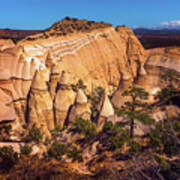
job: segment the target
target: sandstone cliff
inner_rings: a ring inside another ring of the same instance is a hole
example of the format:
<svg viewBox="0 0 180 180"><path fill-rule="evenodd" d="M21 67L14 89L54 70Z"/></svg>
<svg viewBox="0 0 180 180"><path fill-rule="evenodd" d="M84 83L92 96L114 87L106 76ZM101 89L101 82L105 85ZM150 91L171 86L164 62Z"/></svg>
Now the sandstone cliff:
<svg viewBox="0 0 180 180"><path fill-rule="evenodd" d="M167 84L162 78L162 74L166 72L167 71L171 71L177 74L180 74L180 55L179 51L180 49L177 47L167 47L165 48L157 48L148 50L147 53L148 54L147 59L145 65L145 70L146 68L147 75L144 76L139 78L137 82L138 85L142 87L147 91L148 91L150 95L149 97L152 102L154 101L154 95L162 88L166 87L168 85ZM176 78L174 78L172 82L174 87L179 88L180 88L180 80L177 76Z"/></svg>
<svg viewBox="0 0 180 180"><path fill-rule="evenodd" d="M71 86L77 84L78 80L82 81L86 87L86 93L91 93L94 88L98 86L104 87L107 91L107 93L111 93L118 88L121 83L129 81L131 82L136 78L138 74L145 74L144 65L145 59L145 52L135 36L130 29L121 27L117 28L117 32L111 25L104 23L98 23L78 20L66 19L54 25L45 32L27 38L21 41L14 47L0 52L0 86L1 104L0 121L14 121L14 128L22 127L26 123L30 124L35 123L48 127L48 129L52 129L55 121L63 125L69 111L69 107L73 105L76 94L71 88ZM64 72L71 76L67 86L63 85L61 77Z"/></svg>

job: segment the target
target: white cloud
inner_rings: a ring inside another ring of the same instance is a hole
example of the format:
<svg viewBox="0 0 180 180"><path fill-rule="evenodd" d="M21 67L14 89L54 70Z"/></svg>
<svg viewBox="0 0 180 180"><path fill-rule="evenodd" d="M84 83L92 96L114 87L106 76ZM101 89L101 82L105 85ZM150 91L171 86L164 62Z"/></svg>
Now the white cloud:
<svg viewBox="0 0 180 180"><path fill-rule="evenodd" d="M167 26L169 25L169 22L164 22L160 23L160 25Z"/></svg>
<svg viewBox="0 0 180 180"><path fill-rule="evenodd" d="M170 25L175 26L180 26L180 20L174 20L170 22Z"/></svg>
<svg viewBox="0 0 180 180"><path fill-rule="evenodd" d="M180 20L171 20L173 21L165 22L161 22L160 25L163 26L174 26L172 27L180 26Z"/></svg>

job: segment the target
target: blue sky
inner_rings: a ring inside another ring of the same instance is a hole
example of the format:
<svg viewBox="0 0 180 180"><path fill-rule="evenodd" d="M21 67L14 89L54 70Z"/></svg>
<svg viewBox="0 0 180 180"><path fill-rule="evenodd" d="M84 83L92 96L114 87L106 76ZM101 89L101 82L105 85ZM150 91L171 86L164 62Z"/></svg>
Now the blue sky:
<svg viewBox="0 0 180 180"><path fill-rule="evenodd" d="M180 24L180 0L0 0L0 28L25 29L44 29L50 26L55 22L60 20L66 16L81 18L98 21L103 21L111 23L115 26L124 24L130 27L151 27L160 25L160 23L164 23L163 25L171 24L171 22L175 22L175 24Z"/></svg>

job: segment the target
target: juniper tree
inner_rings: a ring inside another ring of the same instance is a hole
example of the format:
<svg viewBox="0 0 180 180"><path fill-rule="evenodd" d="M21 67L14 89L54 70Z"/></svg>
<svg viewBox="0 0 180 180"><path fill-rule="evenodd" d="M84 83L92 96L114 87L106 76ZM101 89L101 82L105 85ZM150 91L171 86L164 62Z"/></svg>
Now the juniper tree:
<svg viewBox="0 0 180 180"><path fill-rule="evenodd" d="M135 120L138 120L144 124L148 125L149 124L153 124L154 122L154 120L145 112L151 107L146 103L142 101L148 99L148 94L143 88L133 87L129 87L129 89L123 92L125 93L121 94L124 96L129 96L131 97L131 101L125 102L125 103L121 110L121 113L126 114L128 118L130 121L130 137L133 138L134 136L134 128Z"/></svg>

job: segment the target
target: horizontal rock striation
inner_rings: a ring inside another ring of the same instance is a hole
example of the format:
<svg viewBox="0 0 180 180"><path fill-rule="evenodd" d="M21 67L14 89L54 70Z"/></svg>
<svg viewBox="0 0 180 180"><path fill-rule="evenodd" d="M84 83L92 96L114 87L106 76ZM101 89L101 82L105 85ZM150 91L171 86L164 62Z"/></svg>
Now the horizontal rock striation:
<svg viewBox="0 0 180 180"><path fill-rule="evenodd" d="M77 21L81 24L90 24L83 30L77 30L77 28L71 33L65 35L57 36L59 30L54 27L62 27L62 21L46 31L47 38L39 38L40 34L29 37L21 41L14 47L6 49L0 52L0 87L2 99L0 106L4 110L0 112L0 122L5 121L14 121L14 128L22 127L26 123L31 124L36 123L44 127L44 131L51 130L54 126L54 122L62 126L67 118L70 108L74 103L76 93L72 88L80 79L86 87L85 93L91 93L94 88L101 86L105 88L108 93L112 93L124 81L128 81L132 82L139 74L145 74L144 66L145 58L145 52L132 32L127 28L118 28L116 32L112 26L103 23L99 24L89 23L86 21ZM66 23L76 26L75 21L66 19ZM63 80L62 77L63 73L69 74L70 78ZM49 33L53 31L57 32L55 34Z"/></svg>
<svg viewBox="0 0 180 180"><path fill-rule="evenodd" d="M149 97L152 102L154 102L154 97L157 93L159 91L163 88L167 86L167 82L166 82L162 79L162 75L168 71L171 71L175 73L180 75L180 52L178 47L169 47L165 48L160 48L152 49L147 51L148 54L146 64L145 62L145 67L147 74L146 76L140 77L137 83L139 85L144 88L145 88L146 91L148 91L150 96ZM179 88L180 88L180 79L177 77L175 77L172 81L171 83L173 83L174 87Z"/></svg>

